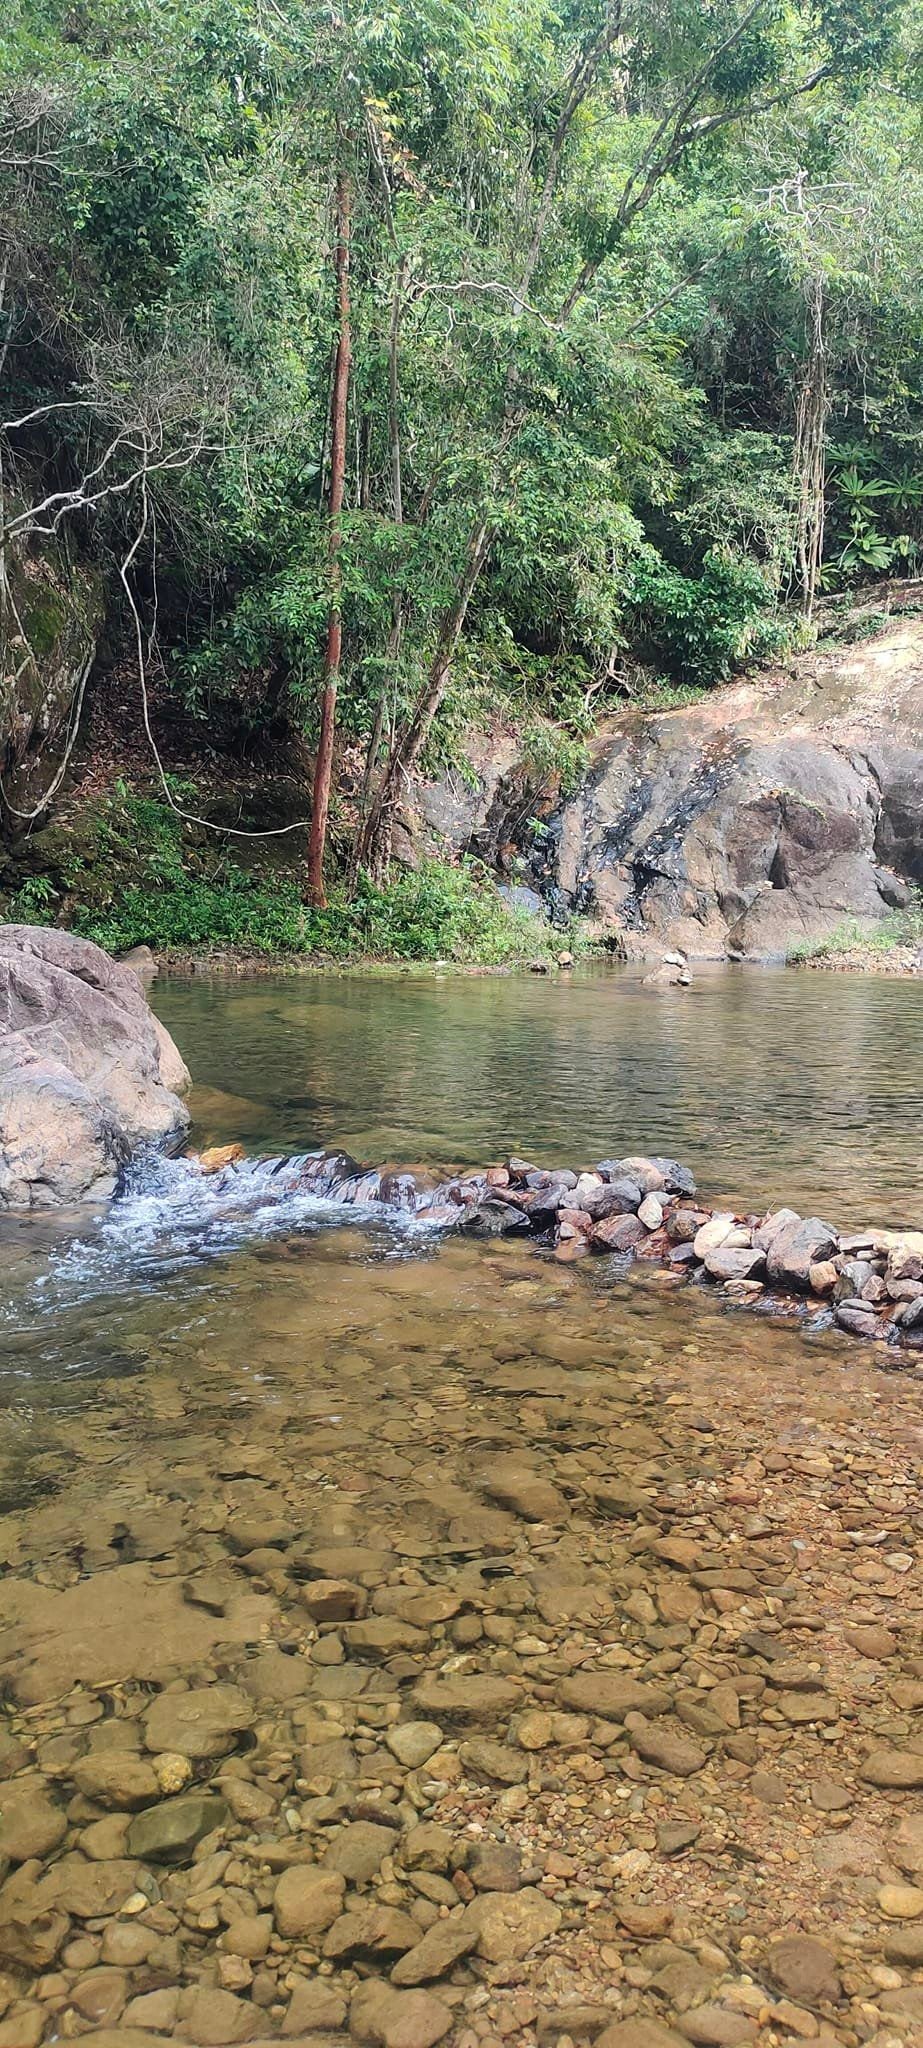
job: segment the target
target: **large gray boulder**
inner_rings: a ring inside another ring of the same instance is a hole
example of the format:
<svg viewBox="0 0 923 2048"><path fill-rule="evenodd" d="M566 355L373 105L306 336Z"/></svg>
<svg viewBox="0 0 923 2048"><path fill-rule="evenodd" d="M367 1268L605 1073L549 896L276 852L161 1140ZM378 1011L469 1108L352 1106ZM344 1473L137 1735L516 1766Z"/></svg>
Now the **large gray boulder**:
<svg viewBox="0 0 923 2048"><path fill-rule="evenodd" d="M112 960L92 943L59 930L10 925L0 926L0 1210L64 1204L109 1197L121 1166L146 1144L171 1145L183 1135L189 1119L179 1093L189 1085L189 1074L171 1038L150 1010L137 974Z"/></svg>
<svg viewBox="0 0 923 2048"><path fill-rule="evenodd" d="M620 935L625 952L642 958L661 946L682 947L690 957L780 957L795 941L820 942L848 918L873 924L905 900L923 870L923 631L916 620L903 620L873 642L795 659L790 671L723 689L684 709L655 716L626 712L599 741L594 766L582 789L559 813L555 854L557 884L569 905L584 908Z"/></svg>
<svg viewBox="0 0 923 2048"><path fill-rule="evenodd" d="M853 917L873 926L923 882L923 620L908 613L877 636L848 646L829 644L793 658L785 668L722 688L682 708L656 713L630 707L601 725L591 743L589 767L575 790L562 799L511 756L511 742L476 733L466 745L477 780L444 779L416 791L421 848L470 851L509 874L514 851L519 876L558 917L584 913L627 957L641 959L680 949L690 958L781 958L796 941L815 944Z"/></svg>

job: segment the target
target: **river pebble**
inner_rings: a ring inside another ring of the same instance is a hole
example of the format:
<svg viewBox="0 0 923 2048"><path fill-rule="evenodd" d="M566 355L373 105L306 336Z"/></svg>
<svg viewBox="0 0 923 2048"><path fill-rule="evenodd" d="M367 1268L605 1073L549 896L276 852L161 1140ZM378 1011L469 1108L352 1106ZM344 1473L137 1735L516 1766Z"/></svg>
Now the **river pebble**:
<svg viewBox="0 0 923 2048"><path fill-rule="evenodd" d="M238 1277L245 1298L211 1336L208 1359L169 1347L72 1418L59 1477L7 1517L0 1612L6 1717L0 1821L0 2048L38 2048L64 2037L128 2048L166 2036L195 2048L237 2043L360 2041L386 2048L602 2043L604 2048L745 2048L749 2041L905 2048L923 2024L923 1604L918 1387L827 1333L809 1347L796 1332L612 1279L608 1294L514 1244L445 1247L438 1258L359 1265L342 1240L326 1254L338 1283L325 1292L282 1259L271 1296L257 1255ZM636 1188L664 1202L663 1167L633 1160Z"/></svg>

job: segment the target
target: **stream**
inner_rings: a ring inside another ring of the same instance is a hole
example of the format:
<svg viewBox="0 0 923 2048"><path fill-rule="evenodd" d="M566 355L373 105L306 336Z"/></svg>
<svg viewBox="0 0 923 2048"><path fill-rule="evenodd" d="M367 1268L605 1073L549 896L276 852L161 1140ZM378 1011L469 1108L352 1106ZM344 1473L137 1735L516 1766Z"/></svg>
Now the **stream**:
<svg viewBox="0 0 923 2048"><path fill-rule="evenodd" d="M1 2048L20 2048L116 2024L192 2044L353 2039L388 2048L602 2040L605 2048L658 2048L645 2023L704 2048L804 2039L913 2042L923 2024L923 1902L885 1913L879 1891L923 1887L923 1823L910 1824L923 1773L923 1520L919 1370L889 1371L864 1343L733 1310L655 1270L625 1274L608 1258L564 1268L529 1244L445 1239L401 1217L368 1221L300 1196L235 1209L174 1160L140 1176L104 1219L8 1219L0 1235L0 1679L0 1873ZM153 1002L194 1069L193 1144L241 1140L254 1155L337 1144L375 1163L463 1165L520 1152L557 1164L640 1150L669 1151L692 1166L709 1201L791 1204L841 1223L921 1223L920 993L913 983L750 969L699 970L688 996L648 991L631 968L556 978L278 976L160 981Z"/></svg>

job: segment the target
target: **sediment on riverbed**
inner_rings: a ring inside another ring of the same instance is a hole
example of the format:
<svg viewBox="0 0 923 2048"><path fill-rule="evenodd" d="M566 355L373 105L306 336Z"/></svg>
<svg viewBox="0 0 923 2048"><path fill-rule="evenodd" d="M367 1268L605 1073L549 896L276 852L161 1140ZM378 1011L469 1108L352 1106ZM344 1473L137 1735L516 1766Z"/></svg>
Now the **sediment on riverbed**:
<svg viewBox="0 0 923 2048"><path fill-rule="evenodd" d="M221 1177L228 1189L249 1173L263 1196L271 1184L282 1194L298 1190L350 1206L411 1214L430 1225L490 1237L529 1232L565 1263L596 1253L659 1264L676 1277L719 1288L731 1302L794 1307L855 1336L923 1350L923 1230L868 1229L839 1232L823 1219L780 1206L760 1216L713 1209L700 1199L692 1171L665 1155L635 1155L603 1160L591 1169L546 1168L516 1157L481 1171L440 1180L397 1169L363 1169L347 1153L334 1152L251 1163L238 1146L204 1152L199 1162L204 1172Z"/></svg>

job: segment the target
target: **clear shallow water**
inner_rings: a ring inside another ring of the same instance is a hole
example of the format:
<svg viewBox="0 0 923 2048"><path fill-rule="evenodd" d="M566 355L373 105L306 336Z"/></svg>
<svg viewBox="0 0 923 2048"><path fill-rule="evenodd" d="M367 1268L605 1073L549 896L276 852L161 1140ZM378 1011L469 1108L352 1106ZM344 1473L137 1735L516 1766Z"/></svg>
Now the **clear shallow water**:
<svg viewBox="0 0 923 2048"><path fill-rule="evenodd" d="M818 1731L766 1724L729 1598L769 1630L792 1624L792 1650L829 1660L847 1697L847 1747L876 1690L842 1636L862 1602L892 1618L842 1531L857 1530L873 1544L872 1573L915 1562L920 1388L913 1372L882 1372L880 1352L825 1329L736 1310L673 1276L603 1258L563 1267L531 1244L444 1239L405 1219L362 1218L242 1175L231 1192L168 1160L143 1173L105 1216L7 1220L0 1233L0 1737L10 1733L68 1817L65 1853L47 1856L43 1879L113 1885L57 1968L22 1987L54 2008L43 2039L69 2036L68 2003L122 1919L125 1863L105 1862L128 1814L86 1824L95 1807L73 1797L76 1764L137 1751L154 1694L227 1685L252 1700L254 1728L241 1755L196 1766L196 1789L238 1787L226 1838L244 1873L297 1828L319 1858L348 1813L417 1814L380 1731L416 1713L416 1687L439 1673L506 1679L506 1697L544 1705L574 1666L665 1674L679 1701L709 1678L740 1679L746 1735L801 1788L817 1769L855 1772ZM760 1202L780 1196L846 1216L921 1214L915 1083L916 990L773 974L702 976L689 999L650 995L628 974L560 982L310 979L162 985L156 1002L197 1072L195 1139L243 1138L252 1154L344 1142L369 1159L481 1160L511 1148L576 1160L642 1144L679 1151L710 1190ZM721 1832L666 1874L653 1823L688 1820L686 1785L648 1781L625 1753L601 1760L565 1729L515 1814L488 1772L457 1789L454 1746L427 1817L522 1844L522 1868L562 1848L581 1881L572 1893L547 1871L568 1910L557 1936L525 1966L549 2008L580 1995L619 2008L623 1989L602 1936L612 1886L676 1897L696 1932L725 1939L730 1898L750 1929L794 1925L822 1933L867 1911L867 1899L831 1895L831 1868L811 1861L810 1810L797 1798L755 1816L745 1772L717 1761L701 1800L732 1841L761 1847L728 1873ZM389 1658L310 1619L299 1558L306 1544L326 1576L331 1557L361 1574L375 1622L415 1609L403 1652ZM691 1627L649 1627L676 1620L676 1571L636 1549L652 1522L753 1578L753 1593L716 1592ZM165 1971L190 1991L221 1968L216 1913L190 1927L175 1905L201 1880L202 1867L161 1872L163 1897L137 1924L175 1930L182 1954ZM354 1794L302 1799L307 1742L355 1738L362 1776ZM270 1950L273 2039L288 1998L290 1951ZM509 1467L552 1490L547 1524L509 1482ZM886 1809L873 1863L887 1862L894 1820ZM535 2045L535 2031L502 2022L492 2035ZM125 1995L149 1991L148 1964L127 1973ZM266 2035L265 1998L249 2028ZM502 1740L510 1707L488 1729Z"/></svg>
<svg viewBox="0 0 923 2048"><path fill-rule="evenodd" d="M342 1144L366 1161L483 1163L513 1149L549 1161L581 1162L636 1149L670 1150L692 1165L707 1196L761 1207L783 1200L842 1222L919 1222L923 1216L923 1157L918 1141L923 993L911 983L750 970L700 971L688 996L644 990L637 969L555 979L403 976L397 979L297 976L160 982L154 1001L195 1071L193 1144L241 1138L252 1155ZM341 1214L311 1199L219 1195L177 1160L144 1174L108 1215L80 1220L19 1218L0 1227L0 1402L15 1423L0 1451L15 1476L50 1413L74 1414L94 1384L156 1369L156 1360L175 1354L192 1374L209 1362L215 1322L259 1295L305 1293L337 1276L337 1300L360 1298L372 1267L428 1264L447 1255L424 1226ZM455 1247L475 1291L486 1285L489 1264L482 1246ZM576 1314L590 1295L587 1270L560 1281ZM657 1291L645 1293L642 1314L657 1321L666 1309ZM754 1340L769 1360L777 1335L769 1325Z"/></svg>
<svg viewBox="0 0 923 2048"><path fill-rule="evenodd" d="M481 1163L513 1150L547 1161L573 1163L640 1148L674 1152L695 1169L705 1192L760 1207L783 1200L842 1222L904 1223L923 1219L923 1148L919 1140L923 1077L923 988L909 981L752 969L699 969L688 994L644 989L639 968L556 977L363 979L303 976L242 981L168 981L155 985L155 1006L189 1057L196 1079L194 1135L209 1141L240 1137L249 1149L289 1151L342 1143L364 1161Z"/></svg>

